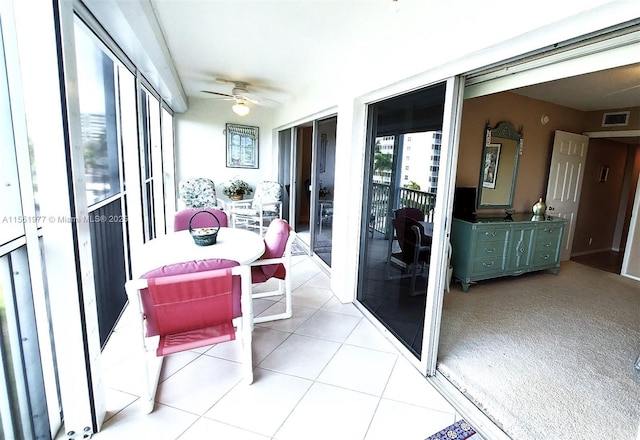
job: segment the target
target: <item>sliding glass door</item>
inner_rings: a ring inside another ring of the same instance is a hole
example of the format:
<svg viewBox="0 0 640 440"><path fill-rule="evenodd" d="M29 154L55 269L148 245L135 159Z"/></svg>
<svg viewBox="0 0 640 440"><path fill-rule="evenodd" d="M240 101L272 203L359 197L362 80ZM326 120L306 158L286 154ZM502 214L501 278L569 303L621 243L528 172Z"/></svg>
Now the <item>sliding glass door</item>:
<svg viewBox="0 0 640 440"><path fill-rule="evenodd" d="M327 265L331 266L333 211L337 116L331 116L313 121L279 132L280 154L280 178L288 190L290 221L298 234L299 240L311 255L315 255Z"/></svg>
<svg viewBox="0 0 640 440"><path fill-rule="evenodd" d="M447 247L442 229L447 229L445 214L449 205L449 183L451 172L450 153L443 158L443 133L448 132L449 125L444 125L446 114L445 100L451 80L372 104L368 108L367 164L360 258L360 267L357 300L418 359L422 359L423 339L425 333L425 318L428 306L441 297L444 277L443 264ZM427 316L427 327L431 327L432 316Z"/></svg>
<svg viewBox="0 0 640 440"><path fill-rule="evenodd" d="M333 193L334 195L336 137L337 117L330 118L316 121L314 125L315 142L314 167L314 172L310 187L311 215L313 222L312 248L314 253L329 266L331 266L332 234L333 222Z"/></svg>

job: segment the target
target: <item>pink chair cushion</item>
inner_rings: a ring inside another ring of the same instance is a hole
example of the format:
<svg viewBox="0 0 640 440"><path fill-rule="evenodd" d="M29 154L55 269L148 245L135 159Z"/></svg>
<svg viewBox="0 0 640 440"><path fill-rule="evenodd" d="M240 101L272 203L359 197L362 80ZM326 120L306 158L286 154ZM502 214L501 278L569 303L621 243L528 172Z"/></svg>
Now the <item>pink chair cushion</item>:
<svg viewBox="0 0 640 440"><path fill-rule="evenodd" d="M240 265L237 261L222 259L209 259L205 260L197 260L181 263L177 263L160 267L143 274L141 278L147 279L207 271L218 269L229 268ZM153 310L153 303L149 294L148 289L142 289L140 295L143 309L146 315L145 323L147 336L154 336L159 334L158 326L156 317L154 313L149 311ZM242 315L241 304L240 300L241 296L241 288L239 276L234 276L232 287L233 300L232 309L234 318L238 317Z"/></svg>
<svg viewBox="0 0 640 440"><path fill-rule="evenodd" d="M174 231L189 230L189 221L193 214L199 211L207 211L213 213L219 221L221 227L228 227L228 219L226 213L222 210L211 208L187 208L176 213L174 217ZM193 219L192 226L194 228L213 227L217 227L217 224L213 218L207 214L199 214Z"/></svg>
<svg viewBox="0 0 640 440"><path fill-rule="evenodd" d="M289 224L285 221L281 219L275 219L270 224L265 234L264 240L265 246L265 251L260 259L281 258L284 254L290 230ZM273 265L256 266L252 267L252 282L257 283L264 282L272 277L284 279L286 275L286 271L283 264L271 264Z"/></svg>
<svg viewBox="0 0 640 440"><path fill-rule="evenodd" d="M157 353L160 356L211 344L229 341L236 338L232 322L232 279L231 268L204 272L198 272L152 278L148 280L148 291L152 304L152 309L145 311L147 315L154 314L160 338Z"/></svg>

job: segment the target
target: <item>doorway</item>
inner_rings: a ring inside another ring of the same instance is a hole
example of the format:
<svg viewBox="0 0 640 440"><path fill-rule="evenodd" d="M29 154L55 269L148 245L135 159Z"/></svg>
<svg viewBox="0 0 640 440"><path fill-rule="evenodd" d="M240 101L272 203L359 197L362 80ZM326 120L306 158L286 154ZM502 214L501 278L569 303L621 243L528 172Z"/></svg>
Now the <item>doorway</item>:
<svg viewBox="0 0 640 440"><path fill-rule="evenodd" d="M284 168L291 168L290 179L283 180L289 182L290 194L290 217L303 247L312 255L317 256L326 266L331 267L332 236L333 226L333 201L335 174L335 163L337 116L330 116L297 126L290 130L281 131L280 136L282 156ZM291 150L290 155L286 154L286 150ZM287 148L289 143L294 148Z"/></svg>

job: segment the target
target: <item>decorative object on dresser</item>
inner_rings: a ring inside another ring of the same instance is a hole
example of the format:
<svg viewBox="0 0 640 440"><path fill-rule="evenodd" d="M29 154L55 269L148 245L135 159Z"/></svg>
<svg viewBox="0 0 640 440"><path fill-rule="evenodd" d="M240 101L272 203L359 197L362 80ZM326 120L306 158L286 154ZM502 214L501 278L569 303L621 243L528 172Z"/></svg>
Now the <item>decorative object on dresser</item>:
<svg viewBox="0 0 640 440"><path fill-rule="evenodd" d="M529 272L553 268L554 275L558 273L566 219L549 217L545 220L533 220L530 214L512 214L513 221L505 222L503 217L478 217L466 220L454 218L451 231L453 277L461 281L463 291L467 292L472 282L510 275L514 276Z"/></svg>
<svg viewBox="0 0 640 440"><path fill-rule="evenodd" d="M532 220L544 220L544 218L546 211L547 207L542 198L540 198L539 201L534 204L532 208L533 216Z"/></svg>

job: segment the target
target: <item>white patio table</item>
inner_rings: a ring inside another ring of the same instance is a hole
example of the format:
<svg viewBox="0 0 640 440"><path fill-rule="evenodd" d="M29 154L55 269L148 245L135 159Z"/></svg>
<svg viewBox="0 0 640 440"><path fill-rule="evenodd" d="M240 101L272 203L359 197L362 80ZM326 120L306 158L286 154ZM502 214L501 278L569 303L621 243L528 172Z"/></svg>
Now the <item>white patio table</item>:
<svg viewBox="0 0 640 440"><path fill-rule="evenodd" d="M261 257L265 250L264 241L260 235L252 231L225 227L221 227L218 232L216 244L205 246L196 245L188 230L173 232L153 239L144 244L134 256L135 262L135 268L134 279L151 270L166 265L196 260L215 259L219 258L233 260L243 265L251 263Z"/></svg>

